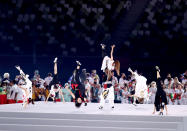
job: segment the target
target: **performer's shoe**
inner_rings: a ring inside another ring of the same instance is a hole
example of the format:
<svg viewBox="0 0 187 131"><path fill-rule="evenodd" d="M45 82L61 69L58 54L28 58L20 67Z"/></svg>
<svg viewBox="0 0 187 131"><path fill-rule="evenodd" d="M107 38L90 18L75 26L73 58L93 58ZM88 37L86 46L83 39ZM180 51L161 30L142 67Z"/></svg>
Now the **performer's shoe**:
<svg viewBox="0 0 187 131"><path fill-rule="evenodd" d="M114 106L112 106L111 109L114 109Z"/></svg>
<svg viewBox="0 0 187 131"><path fill-rule="evenodd" d="M137 106L137 104L135 103L132 104L135 106Z"/></svg>
<svg viewBox="0 0 187 131"><path fill-rule="evenodd" d="M20 66L16 65L15 68L18 70L20 70Z"/></svg>
<svg viewBox="0 0 187 131"><path fill-rule="evenodd" d="M57 57L54 59L54 63L57 63L58 58Z"/></svg>
<svg viewBox="0 0 187 131"><path fill-rule="evenodd" d="M104 44L100 44L103 50L104 48L105 50L106 45Z"/></svg>
<svg viewBox="0 0 187 131"><path fill-rule="evenodd" d="M81 66L81 63L78 61L76 61L77 65L80 66Z"/></svg>
<svg viewBox="0 0 187 131"><path fill-rule="evenodd" d="M163 112L160 112L159 115L163 116Z"/></svg>
<svg viewBox="0 0 187 131"><path fill-rule="evenodd" d="M102 110L103 108L103 106L100 106L99 109Z"/></svg>
<svg viewBox="0 0 187 131"><path fill-rule="evenodd" d="M87 104L86 102L84 106L87 106Z"/></svg>
<svg viewBox="0 0 187 131"><path fill-rule="evenodd" d="M32 101L33 106L35 104L33 98Z"/></svg>
<svg viewBox="0 0 187 131"><path fill-rule="evenodd" d="M160 71L160 70L158 66L155 66L156 69L159 73Z"/></svg>

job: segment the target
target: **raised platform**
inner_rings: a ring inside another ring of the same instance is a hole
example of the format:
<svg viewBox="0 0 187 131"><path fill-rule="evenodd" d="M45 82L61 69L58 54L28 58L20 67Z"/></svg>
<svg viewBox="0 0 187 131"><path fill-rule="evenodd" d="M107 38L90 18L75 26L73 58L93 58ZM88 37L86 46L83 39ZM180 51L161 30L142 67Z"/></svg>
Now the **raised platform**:
<svg viewBox="0 0 187 131"><path fill-rule="evenodd" d="M21 104L0 105L0 130L17 130L21 131L40 130L40 131L45 130L45 131L52 130L56 131L61 130L66 131L73 131L77 130L84 131L116 131L120 130L127 131L173 131L187 131L187 105L168 105L169 116L159 116L158 113L152 116L153 105L141 105L135 106L128 104L115 104L115 109L111 110L108 104L103 110L98 110L98 104L88 103L88 106L83 106L79 109L75 108L74 103L55 103L49 102L47 103L43 102L39 102L34 105L29 105L25 110Z"/></svg>

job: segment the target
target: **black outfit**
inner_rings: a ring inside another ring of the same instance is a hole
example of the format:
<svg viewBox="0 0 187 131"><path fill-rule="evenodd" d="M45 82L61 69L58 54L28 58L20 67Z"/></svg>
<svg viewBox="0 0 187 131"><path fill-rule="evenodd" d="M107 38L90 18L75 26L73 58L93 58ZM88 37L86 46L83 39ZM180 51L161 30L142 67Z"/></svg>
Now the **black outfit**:
<svg viewBox="0 0 187 131"><path fill-rule="evenodd" d="M164 108L165 107L163 106L168 104L166 94L162 87L161 82L161 78L158 78L156 82L157 84L157 92L156 93L154 105L155 105L157 111L161 110L160 109L160 108Z"/></svg>
<svg viewBox="0 0 187 131"><path fill-rule="evenodd" d="M51 86L54 85L55 87L55 84L60 84L59 79L58 81L58 76L59 75L55 74L52 81L50 82L49 87L51 90Z"/></svg>
<svg viewBox="0 0 187 131"><path fill-rule="evenodd" d="M59 80L58 79L58 75L56 74L55 73L52 81L51 81L48 87L49 90L51 90L51 88L54 84L54 88L56 89L60 88L55 84L60 84ZM55 92L55 96L54 101L55 103L56 101L57 96L59 96L59 92Z"/></svg>
<svg viewBox="0 0 187 131"><path fill-rule="evenodd" d="M84 84L82 84L80 80L80 76L79 69L75 69L74 72L73 77L71 83L71 85L75 95L75 101L77 98L81 98L82 100L83 102L85 97L86 98L85 92L85 88Z"/></svg>
<svg viewBox="0 0 187 131"><path fill-rule="evenodd" d="M87 75L86 77L86 73L87 72L83 71L82 72L80 75L80 80L83 85L84 85L85 80L86 82Z"/></svg>

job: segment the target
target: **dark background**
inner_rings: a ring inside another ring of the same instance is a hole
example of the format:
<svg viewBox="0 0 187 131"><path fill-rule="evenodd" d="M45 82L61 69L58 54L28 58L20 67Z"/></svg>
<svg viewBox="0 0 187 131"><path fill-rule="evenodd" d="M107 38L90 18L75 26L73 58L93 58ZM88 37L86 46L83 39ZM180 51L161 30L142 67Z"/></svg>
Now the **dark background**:
<svg viewBox="0 0 187 131"><path fill-rule="evenodd" d="M101 55L100 44L103 43L108 46L115 44L114 58L120 60L121 64L121 71L126 73L129 66L134 70L136 69L144 75L150 80L154 79L153 69L155 65L160 65L163 77L170 73L174 76L178 76L187 69L186 51L187 37L187 4L186 0L103 0L55 0L0 0L0 48L0 76L5 72L9 72L12 78L18 73L14 67L16 65L20 65L32 78L34 70L38 69L40 73L41 77L45 77L48 72L53 72L53 59L57 56L59 59L59 73L63 82L67 81L75 66L75 60L81 60L84 69L85 68L89 71L96 68L99 73L101 73L100 69L102 60Z"/></svg>

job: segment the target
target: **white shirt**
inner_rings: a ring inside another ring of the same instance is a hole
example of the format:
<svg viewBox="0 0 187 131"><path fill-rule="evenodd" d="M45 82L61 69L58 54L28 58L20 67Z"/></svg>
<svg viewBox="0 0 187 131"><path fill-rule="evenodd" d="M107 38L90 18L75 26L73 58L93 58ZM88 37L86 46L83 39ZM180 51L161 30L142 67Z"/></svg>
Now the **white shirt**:
<svg viewBox="0 0 187 131"><path fill-rule="evenodd" d="M85 85L85 89L90 89L91 85L88 83L86 84Z"/></svg>
<svg viewBox="0 0 187 131"><path fill-rule="evenodd" d="M50 83L53 79L53 77L49 76L45 78L44 80L48 86Z"/></svg>
<svg viewBox="0 0 187 131"><path fill-rule="evenodd" d="M15 98L15 94L18 93L18 88L19 88L15 83L12 87L10 92L13 91L13 93L10 98L10 99L14 99Z"/></svg>
<svg viewBox="0 0 187 131"><path fill-rule="evenodd" d="M103 60L101 69L104 73L106 68L109 70L114 70L114 65L113 67L114 60L111 60L111 58L107 56L105 56Z"/></svg>

